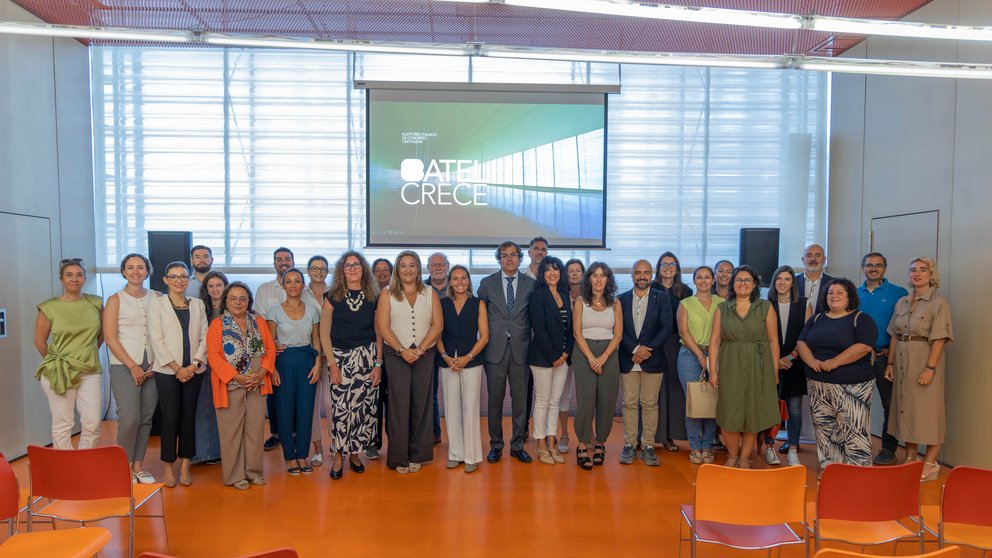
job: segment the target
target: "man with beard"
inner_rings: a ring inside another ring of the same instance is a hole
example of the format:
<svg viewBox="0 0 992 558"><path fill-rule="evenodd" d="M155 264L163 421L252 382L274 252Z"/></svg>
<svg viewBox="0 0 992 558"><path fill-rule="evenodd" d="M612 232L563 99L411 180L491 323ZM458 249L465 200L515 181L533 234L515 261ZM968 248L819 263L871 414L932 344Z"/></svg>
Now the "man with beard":
<svg viewBox="0 0 992 558"><path fill-rule="evenodd" d="M549 246L547 241L543 236L538 236L531 240L528 249L528 254L530 261L529 266L521 272L536 280L536 273L539 265L547 255L549 250Z"/></svg>
<svg viewBox="0 0 992 558"><path fill-rule="evenodd" d="M883 255L873 251L862 258L862 265L865 281L858 289L859 309L870 316L878 326L878 335L873 347L875 357L873 366L876 374L876 384L884 410L884 417L881 449L872 462L877 465L893 465L897 459L895 453L898 446L898 440L888 432L889 410L893 387L893 382L885 378L885 372L888 362L888 349L891 339L885 327L891 320L897 301L908 294L906 288L890 283L885 277L887 262Z"/></svg>
<svg viewBox="0 0 992 558"><path fill-rule="evenodd" d="M440 252L436 252L428 258L428 268L429 276L426 282L437 294L440 299L447 298L448 276L450 265L447 256ZM442 442L441 433L439 407L438 400L439 368L442 363L440 352L434 362L433 379L433 425L434 443L438 444Z"/></svg>
<svg viewBox="0 0 992 558"><path fill-rule="evenodd" d="M270 308L277 306L286 300L287 295L282 285L284 274L295 266L293 253L289 248L281 247L275 250L273 254L273 265L277 275L273 280L260 285L255 295L254 302L254 311L266 317ZM269 451L279 446L278 425L276 418L275 401L275 391L278 390L278 386L273 385L273 393L266 397L267 410L269 419L270 436L263 444L264 450Z"/></svg>
<svg viewBox="0 0 992 558"><path fill-rule="evenodd" d="M650 288L653 270L650 262L642 259L634 263L632 273L634 288L618 296L623 316L623 335L618 352L623 398L624 446L618 461L622 464L632 464L637 455L636 448L639 441L642 448L640 457L647 466L659 466L659 461L653 447L658 419L658 402L665 365L665 358L663 346L672 334L672 312L667 293ZM638 405L643 413L643 428L641 439L637 441L638 427Z"/></svg>
<svg viewBox="0 0 992 558"><path fill-rule="evenodd" d="M195 275L191 277L184 294L188 297L200 298L200 289L205 276L211 269L213 261L212 250L208 246L202 245L196 245L191 249L190 258L191 266Z"/></svg>
<svg viewBox="0 0 992 558"><path fill-rule="evenodd" d="M826 260L824 248L817 244L812 244L806 247L802 260L805 272L796 275L796 286L802 296L806 297L815 314L821 301L825 300L827 288L833 277L824 272Z"/></svg>

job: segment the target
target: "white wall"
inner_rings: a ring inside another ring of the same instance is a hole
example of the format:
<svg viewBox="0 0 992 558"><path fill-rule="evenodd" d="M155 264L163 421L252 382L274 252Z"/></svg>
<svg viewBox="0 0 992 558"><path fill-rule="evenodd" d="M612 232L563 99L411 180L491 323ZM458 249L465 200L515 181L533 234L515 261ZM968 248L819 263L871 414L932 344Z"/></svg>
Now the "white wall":
<svg viewBox="0 0 992 558"><path fill-rule="evenodd" d="M858 278L860 258L868 249L871 218L922 211L939 210L938 241L938 266L942 275L941 292L952 306L955 342L947 348L947 441L942 460L948 463L992 468L992 404L992 370L983 347L992 337L992 321L981 280L992 275L992 252L982 239L992 238L992 131L992 81L843 75L835 74L832 81L829 256L831 274ZM846 52L848 57L992 63L992 47L966 43L875 37ZM992 4L986 0L935 0L905 19L912 21L970 25L992 25ZM905 262L889 262L889 279L906 284Z"/></svg>
<svg viewBox="0 0 992 558"><path fill-rule="evenodd" d="M61 292L54 270L63 257L84 257L91 275L95 272L95 256L88 48L74 40L0 35L0 216L8 223L32 222L32 242L40 234L49 236L40 249L28 247L33 243L5 237L2 250L4 265L0 265L0 307L9 308L9 338L0 339L0 377L4 386L0 393L0 406L7 415L21 409L23 428L0 428L0 449L10 458L24 453L24 443L49 443L50 421L45 400L33 375L40 359L32 344L36 300L24 299ZM0 0L0 21L39 21L7 0Z"/></svg>

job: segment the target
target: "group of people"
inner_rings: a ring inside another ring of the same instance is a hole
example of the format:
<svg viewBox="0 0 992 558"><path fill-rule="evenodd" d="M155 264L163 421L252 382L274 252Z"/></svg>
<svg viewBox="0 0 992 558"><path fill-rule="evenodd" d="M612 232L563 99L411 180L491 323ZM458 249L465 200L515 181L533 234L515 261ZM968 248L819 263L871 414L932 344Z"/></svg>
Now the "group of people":
<svg viewBox="0 0 992 558"><path fill-rule="evenodd" d="M747 468L758 450L769 464L779 464L771 436L786 414L789 440L778 449L798 465L803 395L809 394L820 466L839 461L861 465L894 463L898 439L907 443L907 459L918 459L917 445L926 445L924 479L937 477L936 457L943 439L943 347L952 340L949 305L936 291L940 279L933 259L915 258L909 268L910 293L886 280L886 258L873 252L862 260L863 285L824 274L824 249L814 244L805 249L801 274L784 265L774 272L766 301L760 297L760 278L751 267L723 261L693 270L694 289L683 283L679 258L667 251L653 263L638 259L631 268L633 288L621 294L609 264L548 256L548 241L538 236L528 244L529 266L522 266L523 250L515 241L503 242L494 253L500 269L474 285L469 270L437 252L429 256L426 281L420 256L410 249L370 264L359 251L344 252L330 270L325 256L313 256L302 271L287 247L274 251L275 278L252 292L247 285L213 270L210 247L194 246L189 262L170 262L162 274L168 288L164 296L144 286L153 269L144 254L127 254L119 267L127 285L106 300L82 292L87 275L80 259L63 260L58 271L64 293L39 305L34 342L43 359L36 374L50 403L54 447L69 448L75 411L82 421L81 449L95 445L101 422L99 346L106 341L110 354L110 381L118 412L117 442L129 456L135 482L156 482L143 464L156 406L161 416L161 456L165 486L192 484L191 463L220 459L225 484L241 489L264 484L262 451L281 447L289 475L307 475L323 462L321 413L329 420L331 479L343 478L345 462L354 473L364 472L364 459L378 459L387 432L386 465L401 474L414 473L432 459L441 433L437 389L443 386L448 443L447 468L475 472L483 459L483 438L478 422L483 371L488 393L488 463L500 462L504 450L503 403L509 385L511 409L510 457L526 464L534 460L524 447L530 435L539 462L559 465L570 448L568 410L574 389L575 463L585 471L604 464L618 397L622 393L623 440L619 463L659 466L655 445L677 452L673 439L687 439L692 463L712 463L715 451L727 449L726 465ZM708 381L718 392L715 418L685 417L685 395L689 382ZM886 412L885 438L878 456L871 456L869 413L873 387L878 386Z"/></svg>

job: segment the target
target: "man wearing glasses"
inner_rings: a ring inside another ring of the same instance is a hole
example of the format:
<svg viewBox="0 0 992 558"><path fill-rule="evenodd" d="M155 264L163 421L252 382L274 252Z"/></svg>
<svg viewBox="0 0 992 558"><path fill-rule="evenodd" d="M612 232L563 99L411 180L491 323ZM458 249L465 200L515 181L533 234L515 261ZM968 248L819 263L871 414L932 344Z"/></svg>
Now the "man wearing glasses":
<svg viewBox="0 0 992 558"><path fill-rule="evenodd" d="M528 352L531 335L528 307L528 299L536 281L519 272L521 249L515 242L507 241L499 246L495 254L501 270L482 279L478 289L478 297L486 303L490 335L490 339L485 351L485 368L489 398L488 405L488 423L491 450L486 458L490 464L500 461L504 444L502 418L502 410L507 384L509 380L512 415L511 456L523 463L530 463L532 459L524 448L527 434L528 381L530 374L528 363Z"/></svg>
<svg viewBox="0 0 992 558"><path fill-rule="evenodd" d="M429 276L426 282L434 289L440 299L447 298L448 275L450 267L449 261L446 255L440 252L436 252L428 258L428 266ZM439 352L434 362L433 377L433 422L434 444L442 443L438 397L439 369L442 362Z"/></svg>
<svg viewBox="0 0 992 558"><path fill-rule="evenodd" d="M269 308L279 305L286 300L287 295L282 285L284 274L295 266L293 253L289 248L281 247L275 250L273 254L273 265L277 275L274 280L261 284L255 293L255 312L263 316L267 316ZM266 397L267 410L269 419L270 436L263 444L265 451L269 451L279 446L278 425L276 418L275 401L275 392L279 388L273 384L273 393Z"/></svg>
<svg viewBox="0 0 992 558"><path fill-rule="evenodd" d="M878 334L874 347L875 357L873 366L876 376L876 385L884 408L884 418L882 430L882 447L872 462L877 465L893 465L896 459L895 452L898 446L898 440L888 432L889 410L893 387L893 382L886 379L884 374L887 363L887 357L890 338L887 327L892 317L897 301L908 294L905 288L891 283L884 277L887 265L885 257L881 253L874 252L864 255L861 263L865 281L858 289L859 309L870 316L877 325Z"/></svg>
<svg viewBox="0 0 992 558"><path fill-rule="evenodd" d="M190 258L190 262L194 273L190 280L185 292L186 297L192 297L199 298L200 294L200 289L205 276L211 269L213 261L212 250L208 246L202 245L196 245L191 249Z"/></svg>

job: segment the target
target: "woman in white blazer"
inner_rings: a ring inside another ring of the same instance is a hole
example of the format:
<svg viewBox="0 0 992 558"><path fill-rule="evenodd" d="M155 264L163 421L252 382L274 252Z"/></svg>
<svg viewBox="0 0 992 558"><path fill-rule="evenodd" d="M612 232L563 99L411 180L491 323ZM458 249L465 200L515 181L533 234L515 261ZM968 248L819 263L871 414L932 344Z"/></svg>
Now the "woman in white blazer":
<svg viewBox="0 0 992 558"><path fill-rule="evenodd" d="M179 483L185 486L191 485L190 460L196 453L195 434L195 421L196 407L206 365L206 335L208 327L203 302L197 298L188 298L184 293L191 277L186 263L176 261L167 266L164 278L168 288L168 296L160 297L149 303L148 324L149 341L155 354L153 366L161 413L161 460L167 464L163 472L163 481L167 487L174 487L176 483L174 464L178 455L180 463Z"/></svg>

